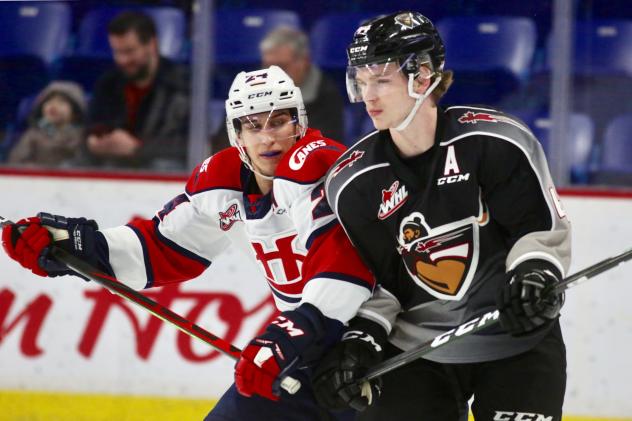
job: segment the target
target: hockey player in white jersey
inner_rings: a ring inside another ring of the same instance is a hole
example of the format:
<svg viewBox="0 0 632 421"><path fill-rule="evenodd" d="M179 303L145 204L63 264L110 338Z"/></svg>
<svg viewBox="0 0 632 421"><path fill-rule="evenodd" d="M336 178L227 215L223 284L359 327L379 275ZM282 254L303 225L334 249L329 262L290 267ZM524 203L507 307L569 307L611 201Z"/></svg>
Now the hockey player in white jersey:
<svg viewBox="0 0 632 421"><path fill-rule="evenodd" d="M307 420L330 419L331 415L317 406L309 386L310 367L332 343L338 340L344 325L370 295L373 287L373 276L363 265L331 211L323 193L323 176L344 150L344 146L307 127L307 119L300 90L280 68L273 66L266 69L238 74L231 87L226 105L228 133L233 146L205 160L193 172L183 192L165 205L151 220L135 220L124 226L99 230L95 221L84 218L69 218L43 213L3 228L2 239L4 249L11 258L40 276L56 276L73 272L49 257L50 229L67 230L71 239L54 243L136 289L167 285L197 277L226 247L240 247L253 254L282 314L245 348L235 368L235 381L205 420ZM295 396L279 389L279 380L289 375L302 381L303 386Z"/></svg>

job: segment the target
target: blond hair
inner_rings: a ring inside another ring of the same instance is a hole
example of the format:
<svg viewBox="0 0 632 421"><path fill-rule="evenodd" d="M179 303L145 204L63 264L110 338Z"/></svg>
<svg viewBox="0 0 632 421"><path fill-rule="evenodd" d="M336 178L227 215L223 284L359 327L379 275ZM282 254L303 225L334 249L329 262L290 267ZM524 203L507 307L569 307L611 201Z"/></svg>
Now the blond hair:
<svg viewBox="0 0 632 421"><path fill-rule="evenodd" d="M434 90L432 91L431 96L436 103L445 95L451 85L452 85L454 76L453 71L447 70L439 73L441 76L441 80ZM432 78L433 83L436 76Z"/></svg>

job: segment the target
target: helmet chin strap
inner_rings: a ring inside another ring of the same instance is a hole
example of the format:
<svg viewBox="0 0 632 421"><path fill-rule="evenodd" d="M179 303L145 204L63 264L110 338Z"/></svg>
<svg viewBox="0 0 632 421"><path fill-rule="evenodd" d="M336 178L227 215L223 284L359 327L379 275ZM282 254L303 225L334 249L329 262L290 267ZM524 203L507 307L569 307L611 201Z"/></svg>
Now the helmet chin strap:
<svg viewBox="0 0 632 421"><path fill-rule="evenodd" d="M405 119L396 127L394 129L398 131L402 131L406 129L412 120L421 105L437 86L441 80L441 75L438 75L436 79L430 87L426 91L424 94L419 94L415 92L413 85L416 75L411 73L408 80L408 95L411 97L416 99L415 103L411 110Z"/></svg>

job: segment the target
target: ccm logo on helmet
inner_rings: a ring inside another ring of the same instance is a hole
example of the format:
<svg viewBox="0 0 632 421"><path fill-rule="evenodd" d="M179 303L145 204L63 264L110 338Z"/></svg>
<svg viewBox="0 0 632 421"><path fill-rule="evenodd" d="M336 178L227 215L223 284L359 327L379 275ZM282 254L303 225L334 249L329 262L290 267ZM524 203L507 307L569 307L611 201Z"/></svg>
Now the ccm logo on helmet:
<svg viewBox="0 0 632 421"><path fill-rule="evenodd" d="M350 53L355 53L365 51L368 49L368 46L357 46L359 47L354 47L349 49Z"/></svg>
<svg viewBox="0 0 632 421"><path fill-rule="evenodd" d="M250 99L264 97L272 95L273 92L271 91L266 91L262 92L255 93L248 95L248 99Z"/></svg>
<svg viewBox="0 0 632 421"><path fill-rule="evenodd" d="M289 165L292 170L297 170L301 169L309 153L318 148L327 146L325 140L317 140L310 143L294 151L290 157L289 161Z"/></svg>

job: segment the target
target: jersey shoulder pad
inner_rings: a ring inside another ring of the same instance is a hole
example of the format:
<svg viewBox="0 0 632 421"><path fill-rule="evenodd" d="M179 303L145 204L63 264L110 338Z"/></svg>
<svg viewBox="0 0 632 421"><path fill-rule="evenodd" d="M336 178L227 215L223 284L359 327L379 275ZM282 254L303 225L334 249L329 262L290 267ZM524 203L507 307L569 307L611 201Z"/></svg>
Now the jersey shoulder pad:
<svg viewBox="0 0 632 421"><path fill-rule="evenodd" d="M482 136L488 135L494 137L517 139L533 138L533 135L528 126L516 117L488 106L456 106L445 109L445 113L447 128L442 144L450 143L460 139L475 135Z"/></svg>
<svg viewBox="0 0 632 421"><path fill-rule="evenodd" d="M324 176L329 168L346 149L345 146L331 139L325 137L317 130L308 129L306 135L302 138L285 154L275 172L275 177L286 179L301 183L309 183L314 182Z"/></svg>
<svg viewBox="0 0 632 421"><path fill-rule="evenodd" d="M238 150L232 146L213 155L205 160L194 169L186 185L186 190L187 194L192 195L215 189L242 190L240 173L242 165Z"/></svg>

